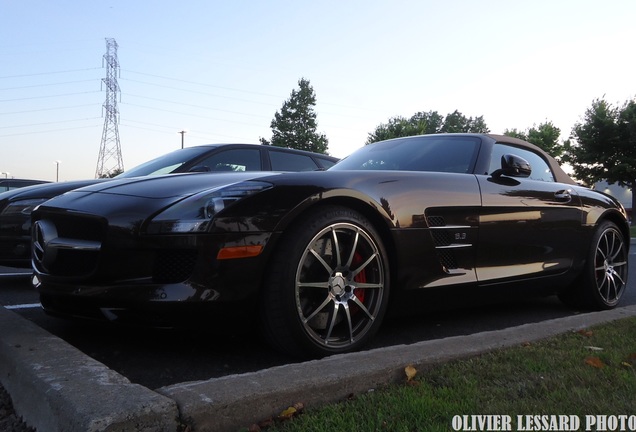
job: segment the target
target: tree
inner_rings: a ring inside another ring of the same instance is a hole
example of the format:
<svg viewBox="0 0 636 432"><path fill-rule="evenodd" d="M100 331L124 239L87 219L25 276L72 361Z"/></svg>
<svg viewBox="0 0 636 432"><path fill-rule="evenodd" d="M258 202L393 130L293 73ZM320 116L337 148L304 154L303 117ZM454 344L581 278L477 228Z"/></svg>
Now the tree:
<svg viewBox="0 0 636 432"><path fill-rule="evenodd" d="M369 133L366 144L387 139L425 134L431 134L449 132L464 132L487 133L489 130L482 116L474 118L467 118L457 110L444 117L436 111L423 112L419 112L415 114L409 119L399 116L391 118L386 124L382 124L377 127L374 132Z"/></svg>
<svg viewBox="0 0 636 432"><path fill-rule="evenodd" d="M504 135L518 138L529 142L536 145L541 148L557 160L560 161L566 149L565 143L559 143L558 140L561 133L559 128L555 126L552 122L547 121L545 122L527 129L525 132L514 129L504 131Z"/></svg>
<svg viewBox="0 0 636 432"><path fill-rule="evenodd" d="M617 183L632 190L632 209L636 208L636 196L633 192L636 184L636 101L632 100L625 102L622 107L615 107L602 99L596 99L586 111L581 122L575 124L572 130L572 136L575 142L570 142L567 146L564 160L573 166L575 178L591 186L598 181L605 180L611 184Z"/></svg>
<svg viewBox="0 0 636 432"><path fill-rule="evenodd" d="M488 133L489 130L482 116L477 117L474 119L471 117L468 118L456 110L452 113L448 114L444 120L444 123L440 132L455 133Z"/></svg>
<svg viewBox="0 0 636 432"><path fill-rule="evenodd" d="M122 173L123 171L124 170L120 168L116 168L111 171L104 173L99 176L99 178L113 178Z"/></svg>
<svg viewBox="0 0 636 432"><path fill-rule="evenodd" d="M308 80L301 78L298 83L299 91L293 90L288 100L284 102L281 110L276 112L271 124L272 134L271 142L264 138L260 138L261 144L292 148L326 154L328 149L328 141L325 135L316 133L317 126L315 109L316 99L314 91Z"/></svg>

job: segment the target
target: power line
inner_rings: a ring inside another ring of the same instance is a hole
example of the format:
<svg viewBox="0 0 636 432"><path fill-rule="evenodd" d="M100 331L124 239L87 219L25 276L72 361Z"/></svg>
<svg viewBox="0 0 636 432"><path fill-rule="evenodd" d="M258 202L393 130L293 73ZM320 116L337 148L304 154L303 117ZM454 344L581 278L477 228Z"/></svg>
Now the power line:
<svg viewBox="0 0 636 432"><path fill-rule="evenodd" d="M142 122L132 121L123 121L119 124L126 127L126 128L130 128L149 131L161 134L168 134L173 135L175 129L179 128L175 126L171 127L168 126ZM249 139L232 135L219 134L215 132L208 135L218 136L227 138L238 139L242 142L252 142L254 139ZM189 138L204 140L211 142L214 141L207 136L194 134L190 131L188 133ZM127 123L134 123L145 124L156 127L169 129L170 130L163 131L151 128L139 126L132 125Z"/></svg>
<svg viewBox="0 0 636 432"><path fill-rule="evenodd" d="M270 118L268 117L259 115L249 114L244 112L240 112L221 109L191 104L189 104L162 99L132 94L128 93L124 93L125 95L154 101L168 103L176 105L180 105L195 108L203 109L213 111L217 111L253 117L262 118Z"/></svg>
<svg viewBox="0 0 636 432"><path fill-rule="evenodd" d="M44 108L29 110L20 111L6 112L1 112L0 115L6 115L21 114L38 112L45 111L56 111L64 109L71 109L84 107L89 106L95 106L95 104L80 104L82 105L67 106Z"/></svg>
<svg viewBox="0 0 636 432"><path fill-rule="evenodd" d="M132 82L159 87L185 92L194 93L198 95L203 95L215 97L232 100L251 103L264 105L271 106L276 106L276 103L272 102L271 103L265 102L259 102L252 100L242 99L229 96L215 94L202 92L197 90L193 90L185 89L153 83L150 83L145 81L133 80L124 78L122 81Z"/></svg>
<svg viewBox="0 0 636 432"><path fill-rule="evenodd" d="M233 91L250 94L272 97L280 98L280 95L276 95L259 92L249 91L220 86L204 83L197 82L175 78L173 78L157 75L139 72L128 70L124 70L125 72L158 78L164 79L196 85L207 87L216 88Z"/></svg>
<svg viewBox="0 0 636 432"><path fill-rule="evenodd" d="M85 126L70 128L55 129L39 131L35 131L26 133L20 133L0 135L1 138L8 137L28 135L35 134L49 133L62 132L72 130L92 128L98 127L100 125L91 125L89 126Z"/></svg>
<svg viewBox="0 0 636 432"><path fill-rule="evenodd" d="M122 104L127 106L131 106L153 110L158 111L165 112L182 115L190 117L194 117L201 118L209 120L213 120L226 122L244 125L255 126L260 126L253 123L249 123L230 120L216 118L212 118L208 116L193 114L159 108L123 102Z"/></svg>
<svg viewBox="0 0 636 432"><path fill-rule="evenodd" d="M40 125L56 124L73 122L77 121L81 121L98 119L101 117L90 117L92 118L76 119L72 120L56 121L40 123L26 124L7 126L0 126L0 129L18 128L23 127L42 126Z"/></svg>
<svg viewBox="0 0 636 432"><path fill-rule="evenodd" d="M0 76L0 79L17 78L36 76L47 75L59 74L64 73L75 72L86 71L91 70L102 69L101 67L97 68L91 68L79 69L60 71L48 72L44 72L29 74L16 75L8 76Z"/></svg>
<svg viewBox="0 0 636 432"><path fill-rule="evenodd" d="M9 90L13 90L30 88L41 87L60 85L74 84L78 83L87 82L94 82L97 80L93 79L88 79L90 80L83 80L71 81L56 83L37 84L25 86L14 87L0 88L0 91Z"/></svg>
<svg viewBox="0 0 636 432"><path fill-rule="evenodd" d="M0 102L11 102L28 100L39 99L58 97L69 96L74 96L84 94L98 93L101 91L87 91L85 92L79 92L62 94L50 95L40 96L36 96L24 98L4 99L0 100Z"/></svg>

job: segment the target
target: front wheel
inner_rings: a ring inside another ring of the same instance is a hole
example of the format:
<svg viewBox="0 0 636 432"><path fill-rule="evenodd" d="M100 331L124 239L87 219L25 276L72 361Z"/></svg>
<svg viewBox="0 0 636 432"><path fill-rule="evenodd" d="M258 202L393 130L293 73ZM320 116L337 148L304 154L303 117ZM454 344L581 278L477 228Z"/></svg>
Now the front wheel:
<svg viewBox="0 0 636 432"><path fill-rule="evenodd" d="M616 306L620 300L626 287L628 272L628 251L623 234L614 223L606 221L599 225L593 237L585 266L581 275L572 287L559 296L566 303L597 310L610 309Z"/></svg>
<svg viewBox="0 0 636 432"><path fill-rule="evenodd" d="M329 355L357 350L371 339L379 327L386 309L389 290L389 270L386 252L379 235L370 222L359 213L345 207L322 207L306 219L289 229L282 240L265 286L261 313L265 335L273 345L286 352L301 357Z"/></svg>

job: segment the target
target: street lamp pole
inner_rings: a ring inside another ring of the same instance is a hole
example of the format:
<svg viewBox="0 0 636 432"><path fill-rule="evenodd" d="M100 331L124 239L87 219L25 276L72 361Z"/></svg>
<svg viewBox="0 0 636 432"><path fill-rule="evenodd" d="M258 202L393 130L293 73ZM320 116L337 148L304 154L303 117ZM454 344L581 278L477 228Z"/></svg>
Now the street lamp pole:
<svg viewBox="0 0 636 432"><path fill-rule="evenodd" d="M180 135L181 133L181 147L183 150L184 146L184 136L186 132L187 134L187 130L183 130L178 132Z"/></svg>
<svg viewBox="0 0 636 432"><path fill-rule="evenodd" d="M59 182L59 166L61 161L57 160L53 162L56 164L56 182Z"/></svg>

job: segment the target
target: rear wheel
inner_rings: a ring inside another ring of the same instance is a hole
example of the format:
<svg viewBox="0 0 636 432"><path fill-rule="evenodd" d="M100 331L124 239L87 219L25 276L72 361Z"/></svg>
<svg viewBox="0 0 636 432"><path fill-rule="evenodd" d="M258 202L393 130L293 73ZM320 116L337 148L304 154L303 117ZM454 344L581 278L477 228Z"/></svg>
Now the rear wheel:
<svg viewBox="0 0 636 432"><path fill-rule="evenodd" d="M607 221L600 224L593 238L584 269L581 275L573 285L566 291L560 293L561 300L568 304L597 310L610 309L616 306L620 300L626 287L628 272L628 251L623 234L614 223Z"/></svg>
<svg viewBox="0 0 636 432"><path fill-rule="evenodd" d="M380 237L369 221L357 212L345 207L322 207L315 213L289 230L282 241L272 265L271 272L265 286L261 314L265 334L271 343L280 349L297 356L321 356L352 351L358 349L368 342L376 332L385 313L389 290L388 261Z"/></svg>

